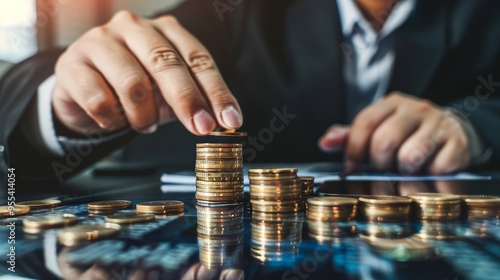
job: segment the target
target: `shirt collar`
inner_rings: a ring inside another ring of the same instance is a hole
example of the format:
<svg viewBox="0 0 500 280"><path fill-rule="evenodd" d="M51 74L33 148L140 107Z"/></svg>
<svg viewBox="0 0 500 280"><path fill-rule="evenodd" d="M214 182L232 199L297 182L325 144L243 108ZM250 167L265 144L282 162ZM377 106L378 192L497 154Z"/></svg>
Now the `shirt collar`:
<svg viewBox="0 0 500 280"><path fill-rule="evenodd" d="M354 0L337 0L341 22L343 35L346 36L350 36L356 31L356 27L360 27L365 34L372 34L380 39L391 33L404 23L407 20L414 8L416 0L399 0L391 12L383 27L377 35L373 28L363 15L359 8L354 2Z"/></svg>

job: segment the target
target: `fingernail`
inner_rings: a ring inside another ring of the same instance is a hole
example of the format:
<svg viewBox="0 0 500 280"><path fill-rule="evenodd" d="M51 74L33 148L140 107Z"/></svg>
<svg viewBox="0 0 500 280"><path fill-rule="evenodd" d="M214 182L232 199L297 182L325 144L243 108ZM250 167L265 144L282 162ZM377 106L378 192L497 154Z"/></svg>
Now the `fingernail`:
<svg viewBox="0 0 500 280"><path fill-rule="evenodd" d="M213 130L215 127L215 122L211 115L205 110L202 109L195 114L193 118L195 127L199 134L205 135L209 132Z"/></svg>
<svg viewBox="0 0 500 280"><path fill-rule="evenodd" d="M151 134L155 132L157 130L158 126L159 125L155 124L147 128L142 130L141 132L144 134Z"/></svg>
<svg viewBox="0 0 500 280"><path fill-rule="evenodd" d="M349 128L336 128L338 129L334 129L328 132L324 137L329 138L335 138L339 137L344 136L349 132Z"/></svg>
<svg viewBox="0 0 500 280"><path fill-rule="evenodd" d="M241 127L243 121L242 118L241 114L236 110L234 106L230 105L221 111L222 119L225 125L230 128L237 128Z"/></svg>

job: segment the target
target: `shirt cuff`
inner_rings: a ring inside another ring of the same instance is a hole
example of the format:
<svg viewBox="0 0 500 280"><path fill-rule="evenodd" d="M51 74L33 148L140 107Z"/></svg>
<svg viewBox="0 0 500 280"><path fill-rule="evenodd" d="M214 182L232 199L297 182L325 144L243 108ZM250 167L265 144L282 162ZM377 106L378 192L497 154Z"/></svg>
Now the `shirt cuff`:
<svg viewBox="0 0 500 280"><path fill-rule="evenodd" d="M56 83L56 78L54 74L48 78L38 87L38 91L37 95L38 99L37 109L38 113L38 125L43 143L48 151L55 155L60 157L65 155L65 153L63 148L58 141L54 125L51 101L52 99L52 93Z"/></svg>
<svg viewBox="0 0 500 280"><path fill-rule="evenodd" d="M118 139L126 135L132 131L131 127L126 127L118 131L107 134L99 131L82 139L71 138L63 135L57 135L53 114L52 105L52 94L56 81L55 75L52 75L43 82L38 88L37 104L38 118L38 126L42 141L45 149L53 155L61 157L65 155L67 149L84 145L98 145L102 143Z"/></svg>

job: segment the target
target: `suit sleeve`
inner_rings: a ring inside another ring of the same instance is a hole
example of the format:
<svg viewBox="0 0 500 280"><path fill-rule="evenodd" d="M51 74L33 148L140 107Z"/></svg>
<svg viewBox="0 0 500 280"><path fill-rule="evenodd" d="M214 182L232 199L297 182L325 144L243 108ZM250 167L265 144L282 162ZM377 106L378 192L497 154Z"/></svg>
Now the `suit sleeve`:
<svg viewBox="0 0 500 280"><path fill-rule="evenodd" d="M110 152L125 145L134 137L135 133L131 132L109 141L77 141L76 144L64 146L65 152L64 156L49 155L40 149L38 144L34 144L34 139L38 138L33 123L33 110L39 85L52 75L55 64L63 50L52 50L37 54L11 68L0 80L0 118L2 122L0 129L0 174L3 178L8 168L16 168L17 185L22 187L35 185L39 187L56 184L77 173L103 157ZM220 20L220 10L213 8L212 1L199 0L188 1L169 13L177 17L181 23L207 47L214 57L220 68L226 69L228 40L224 36L227 26L235 26L233 18L238 17L238 13L228 13L226 20ZM56 131L67 133L58 121L54 120ZM95 135L98 139L101 135Z"/></svg>

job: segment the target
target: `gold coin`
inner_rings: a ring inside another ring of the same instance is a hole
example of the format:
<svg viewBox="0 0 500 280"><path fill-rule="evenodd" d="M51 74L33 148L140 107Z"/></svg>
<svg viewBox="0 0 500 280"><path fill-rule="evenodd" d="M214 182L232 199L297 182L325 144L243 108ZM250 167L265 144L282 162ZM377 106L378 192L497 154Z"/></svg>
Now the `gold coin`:
<svg viewBox="0 0 500 280"><path fill-rule="evenodd" d="M60 227L72 224L78 221L78 219L75 215L71 214L46 214L48 215L39 216L27 217L23 219L23 226L25 231L28 229L34 229Z"/></svg>
<svg viewBox="0 0 500 280"><path fill-rule="evenodd" d="M311 198L307 199L307 204L308 202L309 206L313 205L320 206L334 206L349 205L353 205L357 204L358 200L359 199L348 197L337 197L329 196L327 197L319 197Z"/></svg>
<svg viewBox="0 0 500 280"><path fill-rule="evenodd" d="M231 137L243 137L247 136L247 133L245 132L238 132L230 130L225 130L227 131L213 131L208 133L209 136L214 136Z"/></svg>
<svg viewBox="0 0 500 280"><path fill-rule="evenodd" d="M224 159L243 159L243 154L242 152L232 153L207 153L197 152L196 155L196 159L201 160L213 159L217 158Z"/></svg>
<svg viewBox="0 0 500 280"><path fill-rule="evenodd" d="M139 215L136 213L117 213L105 217L106 222L112 223L123 224L130 224L139 223L150 222L155 220L155 216L151 214L152 215Z"/></svg>
<svg viewBox="0 0 500 280"><path fill-rule="evenodd" d="M4 218L9 217L13 217L27 214L30 212L30 208L29 206L21 205L13 205L11 206L0 206L0 217Z"/></svg>
<svg viewBox="0 0 500 280"><path fill-rule="evenodd" d="M17 203L17 205L22 205L29 206L31 210L42 209L53 208L60 205L62 201L58 200L47 199L43 199L41 200L37 200L25 201Z"/></svg>
<svg viewBox="0 0 500 280"><path fill-rule="evenodd" d="M243 195L243 191L237 192L238 191L232 192L206 192L196 191L196 195L198 196L205 197L230 197Z"/></svg>
<svg viewBox="0 0 500 280"><path fill-rule="evenodd" d="M196 146L197 149L202 148L237 148L241 149L243 146L242 144L236 143L197 143Z"/></svg>
<svg viewBox="0 0 500 280"><path fill-rule="evenodd" d="M428 204L443 203L460 203L460 196L456 195L443 194L439 193L414 193L407 196L410 198L421 204L423 203Z"/></svg>
<svg viewBox="0 0 500 280"><path fill-rule="evenodd" d="M472 205L477 206L482 206L487 207L489 206L496 207L500 206L500 197L496 196L492 196L474 195L464 196L464 201L465 201L467 205L472 206Z"/></svg>
<svg viewBox="0 0 500 280"><path fill-rule="evenodd" d="M131 202L127 200L109 200L107 201L102 201L92 202L87 205L88 209L97 210L112 210L125 209L131 206Z"/></svg>
<svg viewBox="0 0 500 280"><path fill-rule="evenodd" d="M267 174L271 175L278 174L282 174L297 173L299 169L295 168L250 168L248 171L249 174L256 175Z"/></svg>
<svg viewBox="0 0 500 280"><path fill-rule="evenodd" d="M365 197L361 197L360 196L359 201L364 203L367 204L410 204L412 201L412 199L407 197L393 196L367 196Z"/></svg>
<svg viewBox="0 0 500 280"><path fill-rule="evenodd" d="M180 209L184 210L184 204L182 201L174 200L161 200L157 201L152 201L137 203L136 208L138 210L148 210L152 211L159 210L176 210Z"/></svg>
<svg viewBox="0 0 500 280"><path fill-rule="evenodd" d="M196 194L195 193L195 197L197 200L208 201L217 202L232 201L236 201L241 200L244 198L243 194L239 195L230 196L218 197L207 196L203 196Z"/></svg>
<svg viewBox="0 0 500 280"><path fill-rule="evenodd" d="M107 223L105 224L83 225L78 225L65 228L60 231L58 235L58 241L65 246L72 246L77 245L83 242L88 241L98 240L111 237L117 235L121 229L121 225Z"/></svg>

